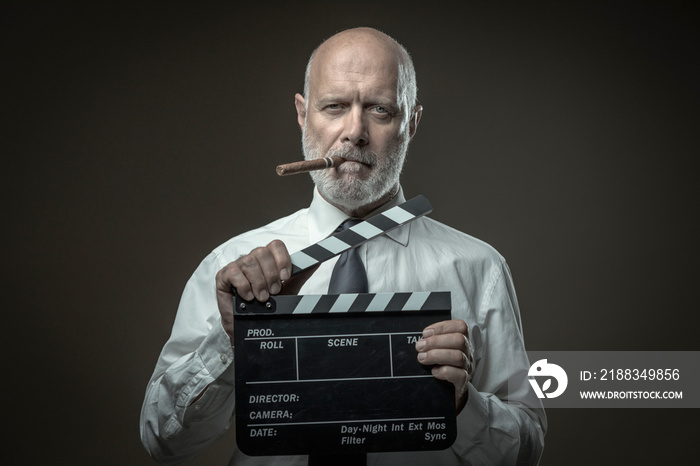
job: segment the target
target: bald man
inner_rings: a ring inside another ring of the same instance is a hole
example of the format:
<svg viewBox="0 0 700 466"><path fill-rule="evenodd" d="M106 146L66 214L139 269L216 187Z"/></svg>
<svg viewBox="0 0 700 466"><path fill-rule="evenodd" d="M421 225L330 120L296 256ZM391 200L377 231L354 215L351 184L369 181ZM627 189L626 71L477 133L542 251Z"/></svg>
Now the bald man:
<svg viewBox="0 0 700 466"><path fill-rule="evenodd" d="M141 416L141 439L152 456L161 461L176 461L196 455L230 428L234 410L233 329L233 288L245 299L265 300L275 294L327 294L334 259L322 264L311 276L292 277L290 254L330 236L345 219L364 219L406 201L399 180L409 144L415 134L422 115L422 107L417 105L415 72L408 52L392 38L374 29L357 28L339 33L322 43L311 56L306 71L304 94L294 96L305 158L310 159L338 155L347 161L338 167L311 173L315 187L311 206L256 230L238 235L214 250L199 266L185 288L170 339L165 344L147 389ZM368 454L367 464L426 464L435 465L480 464L536 464L542 451L546 420L540 404L533 401L525 378L529 365L523 342L520 315L510 273L504 259L489 245L428 218L420 218L357 248L368 275L369 292L450 290L454 320L437 322L427 327L415 348L419 363L431 366L434 377L451 382L454 387L458 434L453 447L442 451ZM308 464L306 456L248 457L236 449L230 464Z"/></svg>

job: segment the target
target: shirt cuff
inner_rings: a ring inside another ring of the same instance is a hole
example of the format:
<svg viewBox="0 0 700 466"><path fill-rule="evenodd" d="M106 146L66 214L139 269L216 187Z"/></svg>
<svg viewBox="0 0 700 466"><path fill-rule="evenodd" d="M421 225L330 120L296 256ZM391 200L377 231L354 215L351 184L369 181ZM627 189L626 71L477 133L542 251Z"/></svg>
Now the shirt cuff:
<svg viewBox="0 0 700 466"><path fill-rule="evenodd" d="M193 367L198 368L182 391L176 405L182 409L186 409L213 382L219 380L233 384L234 378L234 371L229 369L234 360L233 349L228 335L218 321L201 343L194 355L196 363Z"/></svg>
<svg viewBox="0 0 700 466"><path fill-rule="evenodd" d="M479 391L470 383L468 385L468 401L463 409L457 417L457 429L458 435L452 447L459 454L464 455L473 445L474 440L482 438L488 425L488 412L485 400Z"/></svg>
<svg viewBox="0 0 700 466"><path fill-rule="evenodd" d="M218 321L197 350L211 378L210 382L221 378L225 381L230 382L234 382L234 376L233 371L226 370L233 364L234 358L234 353L230 338L219 321Z"/></svg>

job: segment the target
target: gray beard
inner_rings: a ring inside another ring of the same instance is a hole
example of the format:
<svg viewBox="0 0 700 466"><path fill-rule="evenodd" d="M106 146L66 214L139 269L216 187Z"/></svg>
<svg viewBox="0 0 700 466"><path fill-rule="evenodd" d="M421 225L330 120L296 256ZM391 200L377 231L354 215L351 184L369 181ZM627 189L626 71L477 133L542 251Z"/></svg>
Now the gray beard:
<svg viewBox="0 0 700 466"><path fill-rule="evenodd" d="M389 147L386 157L383 161L371 150L355 147L348 149L336 149L323 153L316 138L304 127L302 138L303 153L306 160L314 159L329 156L339 156L349 160L359 161L372 166L372 171L368 180L342 178L336 179L331 178L330 170L318 170L310 172L312 179L320 193L331 202L351 210L355 210L379 200L398 184L401 171L404 163L408 145L408 137L403 137ZM341 165L338 170L351 170L348 165Z"/></svg>

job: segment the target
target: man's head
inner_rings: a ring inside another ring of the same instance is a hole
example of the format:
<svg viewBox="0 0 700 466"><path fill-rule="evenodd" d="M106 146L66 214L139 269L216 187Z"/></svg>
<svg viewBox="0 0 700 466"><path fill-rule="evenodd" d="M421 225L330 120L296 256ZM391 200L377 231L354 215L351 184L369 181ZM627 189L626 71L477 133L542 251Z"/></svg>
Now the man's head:
<svg viewBox="0 0 700 466"><path fill-rule="evenodd" d="M323 197L351 215L360 216L389 199L395 194L409 141L414 134L421 115L421 107L416 105L416 86L415 73L409 54L395 40L374 29L360 28L342 31L324 42L314 51L307 67L304 96L297 94L295 100L299 124L303 132L304 157L310 159L339 154L349 161L339 167L312 173L312 177Z"/></svg>

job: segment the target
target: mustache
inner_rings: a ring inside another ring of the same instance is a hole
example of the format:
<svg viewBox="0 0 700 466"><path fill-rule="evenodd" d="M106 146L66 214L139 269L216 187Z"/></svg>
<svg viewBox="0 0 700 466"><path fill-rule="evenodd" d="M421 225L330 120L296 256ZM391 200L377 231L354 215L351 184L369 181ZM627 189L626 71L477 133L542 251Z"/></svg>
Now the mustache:
<svg viewBox="0 0 700 466"><path fill-rule="evenodd" d="M353 161L362 163L371 166L378 164L379 158L375 152L368 149L360 148L341 148L339 149L333 149L328 151L327 156L337 156L341 157L347 161Z"/></svg>

